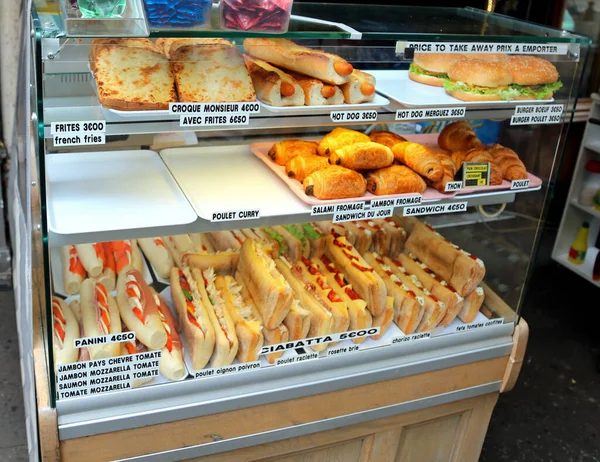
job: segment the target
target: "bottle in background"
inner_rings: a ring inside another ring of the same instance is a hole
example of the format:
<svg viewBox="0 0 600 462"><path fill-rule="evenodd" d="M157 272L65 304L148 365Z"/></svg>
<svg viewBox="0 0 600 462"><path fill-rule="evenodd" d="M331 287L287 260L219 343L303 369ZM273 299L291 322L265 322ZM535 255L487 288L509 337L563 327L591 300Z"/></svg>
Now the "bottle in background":
<svg viewBox="0 0 600 462"><path fill-rule="evenodd" d="M569 253L569 261L574 264L583 264L587 253L588 246L589 230L589 226L590 226L588 222L583 222L581 227L576 238L573 242L570 248Z"/></svg>

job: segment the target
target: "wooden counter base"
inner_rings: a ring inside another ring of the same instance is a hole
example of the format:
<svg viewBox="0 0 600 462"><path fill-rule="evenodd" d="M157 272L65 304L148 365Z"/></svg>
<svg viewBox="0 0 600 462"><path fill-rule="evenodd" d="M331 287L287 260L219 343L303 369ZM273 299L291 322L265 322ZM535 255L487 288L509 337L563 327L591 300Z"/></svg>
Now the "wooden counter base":
<svg viewBox="0 0 600 462"><path fill-rule="evenodd" d="M105 461L136 456L214 442L360 412L494 382L501 382L507 367L508 356L348 389L276 403L174 422L75 439L60 441L61 461ZM497 394L487 395L343 428L240 450L230 453L217 454L198 460L259 460L279 454L301 451L316 445L330 445L336 441L347 441L338 448L345 457L336 460L386 460L373 452L382 451L382 444L398 443L396 451L407 456L425 444L432 451L449 451L455 458L442 460L477 460ZM355 459L346 455L354 451L364 455ZM273 460L297 460L293 457ZM402 445L398 441L397 436L403 436ZM324 440L320 439L327 434L333 435ZM282 446L287 446L288 450L282 453ZM432 459L424 458L418 460L437 460L437 456ZM331 450L316 448L316 452Z"/></svg>

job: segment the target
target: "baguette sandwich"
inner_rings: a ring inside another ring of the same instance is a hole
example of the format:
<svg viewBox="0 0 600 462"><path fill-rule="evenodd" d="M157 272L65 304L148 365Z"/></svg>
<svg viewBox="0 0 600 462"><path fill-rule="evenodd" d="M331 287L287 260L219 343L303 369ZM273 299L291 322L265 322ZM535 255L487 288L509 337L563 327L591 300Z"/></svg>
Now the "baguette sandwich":
<svg viewBox="0 0 600 462"><path fill-rule="evenodd" d="M316 78L332 85L340 85L349 81L354 67L339 56L297 45L289 40L283 39L247 38L244 42L244 49L251 55L280 67Z"/></svg>
<svg viewBox="0 0 600 462"><path fill-rule="evenodd" d="M305 96L303 88L300 85L292 76L264 61L244 54L245 63L251 78L259 100L274 107L297 106L303 106L305 101Z"/></svg>
<svg viewBox="0 0 600 462"><path fill-rule="evenodd" d="M80 354L78 349L74 347L73 341L80 337L80 329L79 322L69 306L60 298L53 296L52 301L53 341L54 361L55 365L67 364L77 362Z"/></svg>
<svg viewBox="0 0 600 462"><path fill-rule="evenodd" d="M349 104L356 104L373 101L375 94L375 90L376 80L374 76L365 72L356 69L355 68L350 76L349 82L342 84L340 87L344 97L344 101Z"/></svg>

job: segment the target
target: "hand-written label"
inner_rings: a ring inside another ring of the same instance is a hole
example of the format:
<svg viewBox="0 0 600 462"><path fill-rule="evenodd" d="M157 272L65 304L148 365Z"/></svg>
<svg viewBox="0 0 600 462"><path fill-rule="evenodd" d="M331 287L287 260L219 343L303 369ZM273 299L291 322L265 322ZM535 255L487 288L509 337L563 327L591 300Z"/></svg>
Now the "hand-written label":
<svg viewBox="0 0 600 462"><path fill-rule="evenodd" d="M431 338L431 332L422 332L420 333L416 333L408 335L401 336L395 337L391 340L391 345L398 344L408 343L413 341L427 339Z"/></svg>
<svg viewBox="0 0 600 462"><path fill-rule="evenodd" d="M73 133L64 135L55 134L53 137L53 143L54 147L65 147L69 146L90 145L100 145L105 144L105 134L101 133L90 133L86 134L78 133Z"/></svg>
<svg viewBox="0 0 600 462"><path fill-rule="evenodd" d="M499 53L522 54L546 54L565 55L569 52L569 47L567 43L532 44L524 43L486 43L464 42L451 43L449 42L413 42L399 41L396 45L396 53L403 53L406 48L413 48L415 52L426 53Z"/></svg>
<svg viewBox="0 0 600 462"><path fill-rule="evenodd" d="M337 213L346 212L356 212L365 210L365 201L356 201L358 202L345 203L341 204L325 205L313 205L311 209L311 215L320 215Z"/></svg>
<svg viewBox="0 0 600 462"><path fill-rule="evenodd" d="M434 119L447 119L454 118L452 119L464 118L466 113L466 107L451 107L449 108L429 108L421 109L397 110L396 115L396 120L400 121L411 120Z"/></svg>
<svg viewBox="0 0 600 462"><path fill-rule="evenodd" d="M331 348L327 350L326 354L328 355L326 356L335 356L356 352L361 350L361 349L360 345L351 345L353 346Z"/></svg>
<svg viewBox="0 0 600 462"><path fill-rule="evenodd" d="M209 115L180 115L180 127L205 126L231 126L248 125L250 117L248 113L225 113L227 114Z"/></svg>
<svg viewBox="0 0 600 462"><path fill-rule="evenodd" d="M189 114L198 116L202 115L237 114L248 114L260 112L260 104L257 102L231 102L227 103L169 103L169 113L174 115Z"/></svg>
<svg viewBox="0 0 600 462"><path fill-rule="evenodd" d="M57 398L61 399L93 395L134 388L137 381L151 379L159 375L160 360L162 356L162 351L149 351L131 355L59 365L57 369Z"/></svg>
<svg viewBox="0 0 600 462"><path fill-rule="evenodd" d="M301 362L318 359L319 357L318 353L309 353L298 355L288 358L280 358L275 361L277 366L296 363Z"/></svg>
<svg viewBox="0 0 600 462"><path fill-rule="evenodd" d="M226 375L234 373L243 372L251 370L256 370L261 368L260 361L254 361L245 363L235 364L213 368L203 369L195 372L194 378L214 377Z"/></svg>
<svg viewBox="0 0 600 462"><path fill-rule="evenodd" d="M211 222L221 222L241 220L245 220L260 219L260 209L254 209L252 210L240 210L236 211L214 212L212 213Z"/></svg>
<svg viewBox="0 0 600 462"><path fill-rule="evenodd" d="M511 183L511 190L525 189L529 187L529 183L530 181L529 179L525 179L523 180L513 180Z"/></svg>
<svg viewBox="0 0 600 462"><path fill-rule="evenodd" d="M455 331L458 332L467 331L491 326L504 324L504 318L497 318L488 321L482 322L475 322L468 324L457 325Z"/></svg>
<svg viewBox="0 0 600 462"><path fill-rule="evenodd" d="M329 114L332 121L337 123L348 122L372 122L377 120L378 116L378 112L374 110L369 111L333 111Z"/></svg>
<svg viewBox="0 0 600 462"><path fill-rule="evenodd" d="M462 188L463 183L460 181L452 181L445 184L445 192L449 192L461 190Z"/></svg>
<svg viewBox="0 0 600 462"><path fill-rule="evenodd" d="M334 333L319 337L315 337L271 345L265 345L261 350L260 355L263 355L275 353L292 349L303 348L334 342L345 340L351 340L359 338L366 338L377 335L380 331L380 327L371 327L371 328L339 333Z"/></svg>
<svg viewBox="0 0 600 462"><path fill-rule="evenodd" d="M103 335L104 336L88 337L74 339L73 344L73 348L79 348L98 345L106 345L114 343L120 343L132 341L135 341L135 332L129 331L123 333Z"/></svg>
<svg viewBox="0 0 600 462"><path fill-rule="evenodd" d="M425 205L409 207L405 207L403 210L403 216L413 216L448 213L465 212L467 209L467 202L457 202L455 203L442 204L430 205Z"/></svg>
<svg viewBox="0 0 600 462"><path fill-rule="evenodd" d="M77 133L81 134L90 133L106 133L106 124L105 120L91 120L93 121L70 122L51 122L51 135L62 134L70 134Z"/></svg>

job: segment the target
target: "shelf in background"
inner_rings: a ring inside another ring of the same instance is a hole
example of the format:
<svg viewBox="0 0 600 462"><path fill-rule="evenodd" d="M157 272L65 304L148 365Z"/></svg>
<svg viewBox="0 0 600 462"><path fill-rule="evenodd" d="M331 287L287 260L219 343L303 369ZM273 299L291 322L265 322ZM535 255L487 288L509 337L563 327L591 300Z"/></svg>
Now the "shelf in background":
<svg viewBox="0 0 600 462"><path fill-rule="evenodd" d="M600 211L596 209L592 206L585 206L579 203L578 199L576 198L575 198L571 200L571 204L577 208L589 214L597 219L600 219Z"/></svg>
<svg viewBox="0 0 600 462"><path fill-rule="evenodd" d="M592 280L592 273L594 264L599 251L600 250L594 247L590 247L587 252L586 258L583 264L580 265L576 265L570 262L568 258L568 253L563 253L555 256L555 259L564 266L596 286L596 287L600 287L600 282Z"/></svg>
<svg viewBox="0 0 600 462"><path fill-rule="evenodd" d="M158 155L143 167L125 162L128 158L121 152L86 154L50 154L48 209L51 246L68 244L177 234L332 219L333 214L311 216L311 207L295 196L287 185L250 152L248 145L185 148L171 150L179 155L164 154L167 169ZM530 190L503 190L461 195L448 199L427 201L426 204L467 202L468 206L500 204L514 202L517 193L530 192ZM260 219L211 223L212 213L260 209ZM75 167L77 159L105 158L100 167L105 169L104 173L93 170L86 177ZM168 167L174 180L169 186L167 200L163 196L167 187L158 188L155 178L163 178ZM52 169L52 161L71 167ZM101 208L89 204L104 204ZM396 208L394 213L401 213L401 208Z"/></svg>

